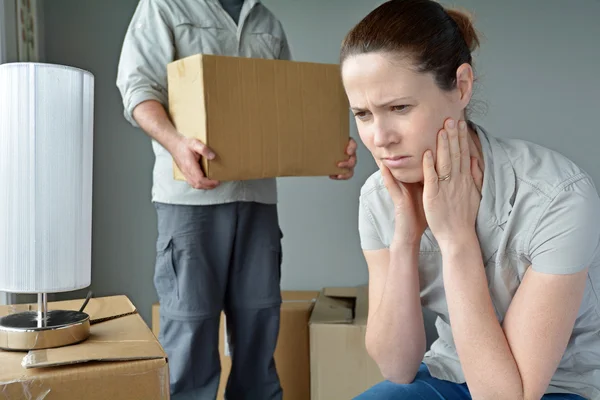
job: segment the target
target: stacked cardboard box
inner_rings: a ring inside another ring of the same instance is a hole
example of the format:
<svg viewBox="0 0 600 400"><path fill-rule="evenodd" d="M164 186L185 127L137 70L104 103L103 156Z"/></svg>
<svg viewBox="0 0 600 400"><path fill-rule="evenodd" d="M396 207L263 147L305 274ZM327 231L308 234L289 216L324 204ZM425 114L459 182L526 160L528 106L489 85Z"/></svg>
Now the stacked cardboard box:
<svg viewBox="0 0 600 400"><path fill-rule="evenodd" d="M131 302L124 296L91 299L85 310L91 317L90 339L82 343L66 347L25 352L12 352L0 351L0 399L81 400L169 400L169 374L167 360L162 348ZM78 310L83 301L49 302L49 309ZM0 306L0 316L35 309L33 305Z"/></svg>
<svg viewBox="0 0 600 400"><path fill-rule="evenodd" d="M361 287L333 288L326 288L322 290L318 297L310 319L311 370L311 400L347 400L355 397L383 379L378 367L368 354L365 347L365 337L368 312L368 293L367 286Z"/></svg>

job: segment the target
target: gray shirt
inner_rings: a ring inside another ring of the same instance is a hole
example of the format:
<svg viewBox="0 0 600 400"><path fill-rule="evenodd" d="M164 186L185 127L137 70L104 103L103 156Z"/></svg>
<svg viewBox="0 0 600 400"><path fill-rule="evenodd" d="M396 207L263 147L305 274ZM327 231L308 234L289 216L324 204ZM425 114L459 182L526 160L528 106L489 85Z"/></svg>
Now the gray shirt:
<svg viewBox="0 0 600 400"><path fill-rule="evenodd" d="M495 138L476 125L482 147L485 167L482 198L477 218L476 229L481 247L492 300L498 319L502 321L528 266L537 271L555 274L569 274L589 267L588 278L582 303L569 344L547 392L573 393L595 400L600 399L600 198L591 178L575 164L558 153L526 141ZM453 340L442 277L442 257L438 246L430 230L426 230L421 240L419 262L421 304L437 314L436 325L439 336L425 356L424 361L434 377L455 382L466 382ZM374 250L389 247L394 231L394 208L380 173L376 171L361 188L359 214L359 229L363 250Z"/></svg>
<svg viewBox="0 0 600 400"><path fill-rule="evenodd" d="M168 109L167 82L167 64L175 60L200 53L272 59L291 59L290 49L280 21L258 0L246 0L242 7L237 25L217 0L140 0L126 33L118 67L117 86L122 96L125 118L134 126L138 126L132 116L133 109L144 100L157 100ZM173 179L172 157L159 143L153 140L152 145L155 156L153 175L152 200L172 204L204 205L240 201L252 201L270 204L277 203L276 180L272 178L246 181L223 182L214 190L196 190L183 181Z"/></svg>

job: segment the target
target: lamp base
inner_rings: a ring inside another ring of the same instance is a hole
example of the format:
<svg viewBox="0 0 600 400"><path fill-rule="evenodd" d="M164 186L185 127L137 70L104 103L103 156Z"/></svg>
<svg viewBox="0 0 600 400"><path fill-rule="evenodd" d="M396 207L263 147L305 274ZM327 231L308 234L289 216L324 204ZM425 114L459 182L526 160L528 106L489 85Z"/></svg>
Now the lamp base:
<svg viewBox="0 0 600 400"><path fill-rule="evenodd" d="M25 351L61 347L79 343L86 340L90 334L90 320L89 315L83 312L63 310L53 310L45 312L45 317L41 322L38 311L30 311L13 314L0 318L0 349L11 351Z"/></svg>

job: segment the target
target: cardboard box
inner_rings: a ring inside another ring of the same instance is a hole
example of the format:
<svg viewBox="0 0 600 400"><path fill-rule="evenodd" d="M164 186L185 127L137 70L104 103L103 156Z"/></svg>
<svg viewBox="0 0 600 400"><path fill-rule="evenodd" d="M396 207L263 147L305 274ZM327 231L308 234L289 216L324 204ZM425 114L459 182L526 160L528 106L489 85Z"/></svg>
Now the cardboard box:
<svg viewBox="0 0 600 400"><path fill-rule="evenodd" d="M379 368L366 351L365 342L366 327L368 312L368 291L367 286L362 287L336 288L325 288L319 295L315 304L310 320L311 400L347 400L355 397L375 384L384 380Z"/></svg>
<svg viewBox="0 0 600 400"><path fill-rule="evenodd" d="M347 158L345 151L349 138L349 105L342 85L339 65L199 54L172 62L167 66L168 78L169 113L175 126L182 135L199 139L217 154L214 160L202 160L203 170L209 178L223 181L292 176L325 176L345 173L336 164ZM174 179L185 180L174 162Z"/></svg>
<svg viewBox="0 0 600 400"><path fill-rule="evenodd" d="M282 291L283 300L281 314L280 333L275 353L275 360L284 394L284 400L310 400L310 354L308 321L316 298L320 292L306 291ZM225 314L221 314L219 349L222 371L217 400L223 400L225 388L231 367L231 361L226 342ZM152 323L154 333L158 337L160 327L159 320L159 304L153 304L153 319Z"/></svg>
<svg viewBox="0 0 600 400"><path fill-rule="evenodd" d="M169 371L165 353L130 301L124 296L101 298L92 298L85 309L91 320L91 333L89 339L82 343L66 347L26 352L12 352L0 351L0 399L71 400L169 400ZM78 310L84 300L49 303L49 309ZM0 306L0 317L14 312L35 309L33 305Z"/></svg>

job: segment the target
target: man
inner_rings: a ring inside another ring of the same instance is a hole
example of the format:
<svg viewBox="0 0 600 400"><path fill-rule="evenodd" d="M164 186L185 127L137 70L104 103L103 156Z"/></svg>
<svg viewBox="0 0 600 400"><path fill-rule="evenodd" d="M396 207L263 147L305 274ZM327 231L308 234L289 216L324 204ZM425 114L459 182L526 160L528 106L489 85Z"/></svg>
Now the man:
<svg viewBox="0 0 600 400"><path fill-rule="evenodd" d="M176 131L167 114L167 88L166 65L173 60L200 53L275 59L291 59L286 36L279 20L257 0L140 0L125 37L118 70L117 85L122 95L127 120L151 137L156 159L153 174L152 198L158 215L157 255L154 282L161 306L160 340L169 358L172 399L214 399L219 385L220 367L218 340L220 311L225 311L232 355L232 366L226 390L227 399L282 399L282 392L273 359L279 328L280 303L281 233L278 222L276 180L272 179L222 183L207 179L200 168L200 157L214 158L212 151L200 141L183 137ZM351 179L356 161L356 143L352 139L347 148L348 159L338 164L349 172L331 179ZM173 180L172 164L174 159L188 182Z"/></svg>

